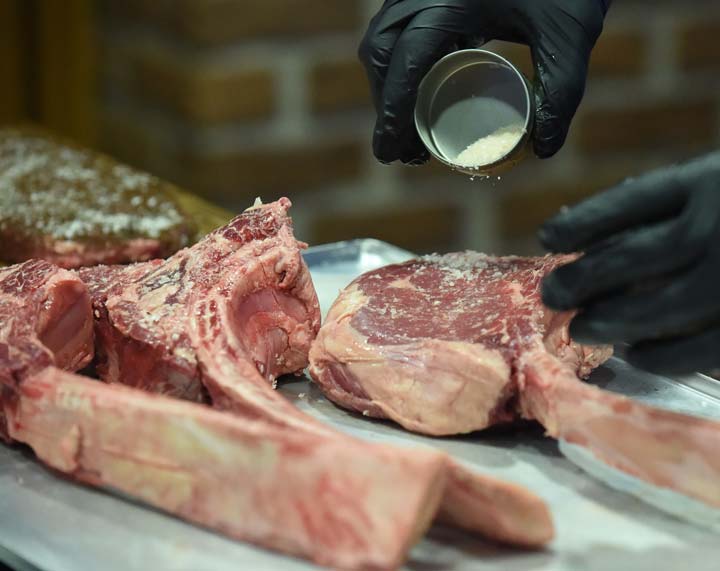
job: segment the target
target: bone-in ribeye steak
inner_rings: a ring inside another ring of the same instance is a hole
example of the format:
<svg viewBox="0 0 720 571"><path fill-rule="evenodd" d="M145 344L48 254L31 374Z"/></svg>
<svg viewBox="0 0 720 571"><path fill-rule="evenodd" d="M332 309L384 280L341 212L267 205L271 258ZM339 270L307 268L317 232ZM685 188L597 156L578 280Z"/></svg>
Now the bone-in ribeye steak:
<svg viewBox="0 0 720 571"><path fill-rule="evenodd" d="M93 357L93 324L87 287L75 275L48 262L40 260L33 260L12 267L0 269L0 403L7 406L0 406L0 438L8 440L8 429L6 425L4 409L12 404L18 384L31 375L53 364L63 369L76 371L88 364Z"/></svg>
<svg viewBox="0 0 720 571"><path fill-rule="evenodd" d="M406 450L341 439L311 438L306 434L277 427L264 421L217 411L202 405L118 385L108 385L50 367L21 383L11 417L11 438L29 444L43 462L81 482L122 491L149 504L241 540L309 559L336 569L398 569L410 547L434 519L447 479L447 457L435 451Z"/></svg>
<svg viewBox="0 0 720 571"><path fill-rule="evenodd" d="M214 391L214 385L198 359L197 331L207 317L211 326L222 323L221 336L233 339L234 345L226 348L232 358L250 366L254 378L259 372L270 381L283 374L302 371L307 364L307 353L319 327L320 315L316 293L301 254L305 245L295 240L288 214L289 200L282 199L278 202L251 208L189 249L184 249L166 260L159 260L122 267L94 267L80 270L79 275L90 287L97 319L98 370L101 378L188 400L208 401L207 390Z"/></svg>
<svg viewBox="0 0 720 571"><path fill-rule="evenodd" d="M290 200L282 199L277 202L250 209L191 248L182 251L168 259L122 268L103 267L83 269L80 274L89 286L96 310L98 369L103 379L192 400L210 400L214 407L250 418L258 418L294 431L331 439L346 438L301 412L271 387L277 375L300 370L306 365L310 345L320 325L319 305L309 272L300 252L305 245L295 240L289 215ZM449 479L439 510L442 520L505 542L534 545L546 543L554 534L546 507L536 498L513 486L478 476L451 461Z"/></svg>
<svg viewBox="0 0 720 571"><path fill-rule="evenodd" d="M467 252L440 256L430 256L368 272L349 285L336 300L310 352L310 372L327 396L338 404L374 417L390 418L410 430L435 435L465 433L521 417L540 421L551 435L588 447L600 460L654 484L666 487L720 506L720 423L651 408L616 394L605 392L580 380L612 354L609 348L582 346L572 341L567 331L571 313L554 313L543 306L539 295L542 276L572 257L548 256L539 258L495 257Z"/></svg>
<svg viewBox="0 0 720 571"><path fill-rule="evenodd" d="M0 371L2 383L0 406L7 420L5 437L29 444L44 462L80 481L121 491L194 522L245 540L342 569L395 569L402 563L408 549L434 518L499 540L529 546L543 545L553 537L553 526L545 503L522 488L466 471L444 454L433 450L407 450L367 443L345 436L302 414L271 387L278 374L297 371L307 363L307 350L320 322L317 299L287 212L290 202L286 199L249 210L196 245L168 259L123 267L99 267L82 271L94 298L92 311L85 285L74 275L40 261L44 274L33 268L34 261L5 270L2 289L7 306L0 306ZM53 364L76 370L89 360L91 314L95 314L99 371L111 385L59 371ZM192 400L208 400L227 413L115 383ZM59 297L58 282L76 295ZM22 314L28 325L20 327L12 317ZM28 360L31 351L44 356L43 360Z"/></svg>

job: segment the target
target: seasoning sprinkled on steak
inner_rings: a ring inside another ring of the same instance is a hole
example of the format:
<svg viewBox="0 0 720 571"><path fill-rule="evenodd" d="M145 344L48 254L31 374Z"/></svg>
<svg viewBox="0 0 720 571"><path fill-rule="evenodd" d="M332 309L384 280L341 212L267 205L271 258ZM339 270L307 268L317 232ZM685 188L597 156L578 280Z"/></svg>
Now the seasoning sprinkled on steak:
<svg viewBox="0 0 720 571"><path fill-rule="evenodd" d="M194 235L193 225L170 192L174 187L154 177L119 163L109 157L86 149L33 128L0 128L0 242L3 246L0 258L5 262L20 262L32 258L46 259L62 267L70 268L105 263L124 263L168 256L188 244Z"/></svg>
<svg viewBox="0 0 720 571"><path fill-rule="evenodd" d="M434 255L378 269L360 276L339 295L310 351L310 373L328 397L340 405L374 417L389 418L411 431L435 435L465 433L521 418L538 420L551 436L587 448L598 460L652 484L679 492L715 506L720 506L720 422L654 408L624 396L608 392L581 380L610 356L611 347L580 345L570 338L568 325L574 313L552 311L542 305L540 290L543 277L574 256L549 256L532 258L487 256L473 251L438 256Z"/></svg>

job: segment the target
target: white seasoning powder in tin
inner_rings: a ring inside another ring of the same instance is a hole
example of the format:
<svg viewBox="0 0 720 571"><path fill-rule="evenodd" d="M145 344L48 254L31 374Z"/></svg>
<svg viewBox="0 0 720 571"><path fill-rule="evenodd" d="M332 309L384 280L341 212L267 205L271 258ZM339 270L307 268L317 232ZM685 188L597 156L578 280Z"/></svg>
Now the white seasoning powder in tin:
<svg viewBox="0 0 720 571"><path fill-rule="evenodd" d="M479 139L470 145L457 156L454 162L459 166L467 168L476 168L497 162L504 157L514 149L525 133L525 129L523 124L514 124L498 129L490 134Z"/></svg>

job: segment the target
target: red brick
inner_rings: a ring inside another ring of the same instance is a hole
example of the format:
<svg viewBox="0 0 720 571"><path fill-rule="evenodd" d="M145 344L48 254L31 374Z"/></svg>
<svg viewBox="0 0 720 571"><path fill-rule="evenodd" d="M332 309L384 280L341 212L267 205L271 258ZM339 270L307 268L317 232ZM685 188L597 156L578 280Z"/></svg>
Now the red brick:
<svg viewBox="0 0 720 571"><path fill-rule="evenodd" d="M371 106L370 91L365 73L359 61L355 57L341 60L317 62L310 70L309 79L310 104L314 112L340 111Z"/></svg>
<svg viewBox="0 0 720 571"><path fill-rule="evenodd" d="M590 77L620 76L632 76L642 73L647 61L647 40L641 33L633 32L621 32L605 31L600 38L592 53L590 67Z"/></svg>
<svg viewBox="0 0 720 571"><path fill-rule="evenodd" d="M131 115L106 109L102 109L99 115L99 128L100 150L109 154L120 161L127 163L139 169L147 171L155 175L169 178L166 165L168 155L168 151L157 137L157 133L145 127L135 115Z"/></svg>
<svg viewBox="0 0 720 571"><path fill-rule="evenodd" d="M238 69L230 66L205 64L201 61L187 63L182 61L183 54L147 49L136 55L135 62L134 88L137 94L160 106L171 110L186 119L201 123L214 123L231 121L264 119L272 116L275 106L274 80L271 72L263 69Z"/></svg>
<svg viewBox="0 0 720 571"><path fill-rule="evenodd" d="M506 239L513 239L533 235L544 221L558 212L561 207L574 204L606 188L618 183L628 176L638 173L629 163L621 167L616 167L605 170L601 169L594 170L592 177L584 177L571 181L554 181L539 185L535 182L521 187L514 192L506 192L499 195L498 208L498 226L501 236Z"/></svg>
<svg viewBox="0 0 720 571"><path fill-rule="evenodd" d="M665 154L652 151L645 153L631 153L621 156L592 157L587 159L587 168L571 176L538 179L538 175L542 175L543 162L538 162L534 165L528 165L529 169L525 174L513 173L503 180L507 183L502 193L498 193L498 227L502 238L508 240L523 239L534 236L538 228L545 220L554 215L564 206L571 206L592 195L605 190L619 183L628 177L633 177L665 165L671 160L683 161L694 156L694 152L674 150Z"/></svg>
<svg viewBox="0 0 720 571"><path fill-rule="evenodd" d="M659 147L674 148L701 148L710 146L716 142L717 128L717 106L713 101L685 102L672 102L635 104L617 109L589 109L585 107L574 123L574 138L581 150L590 153L609 151L630 151L642 149L655 149Z"/></svg>
<svg viewBox="0 0 720 571"><path fill-rule="evenodd" d="M631 32L606 30L600 38L593 51L591 59L590 70L591 77L623 76L634 75L643 71L647 56L647 42L642 34ZM526 45L504 42L494 42L488 45L488 49L504 56L516 66L526 77L531 78L535 76L530 51Z"/></svg>
<svg viewBox="0 0 720 571"><path fill-rule="evenodd" d="M136 75L136 61L139 50L139 46L130 42L117 41L107 38L100 38L98 45L99 50L98 59L100 63L98 74L98 79L102 86L110 92L121 92L126 95L132 93Z"/></svg>
<svg viewBox="0 0 720 571"><path fill-rule="evenodd" d="M252 198L258 195L268 199L284 194L294 195L300 192L343 181L353 180L359 177L364 167L364 145L354 141L341 141L290 147L229 152L213 156L200 156L189 154L180 158L185 172L186 186L222 204L226 204L239 197Z"/></svg>
<svg viewBox="0 0 720 571"><path fill-rule="evenodd" d="M177 5L177 0L156 0L152 1L142 0L124 0L119 2L111 0L101 2L104 17L109 21L128 20L136 22L153 23L159 23L167 20L172 14L173 5Z"/></svg>
<svg viewBox="0 0 720 571"><path fill-rule="evenodd" d="M325 0L264 0L260 2L240 2L236 0L184 0L177 13L178 28L179 32L197 41L209 43L218 43L240 39L263 37L270 35L289 35L296 36L323 33L346 32L355 31L361 25L363 16L363 6L360 0L329 1Z"/></svg>
<svg viewBox="0 0 720 571"><path fill-rule="evenodd" d="M357 238L374 238L383 240L409 250L421 253L433 251L440 251L457 247L460 237L462 214L457 207L449 205L438 205L414 207L402 206L391 208L366 209L362 211L323 214L316 219L311 228L311 239L313 244L318 244Z"/></svg>
<svg viewBox="0 0 720 571"><path fill-rule="evenodd" d="M126 0L121 8L113 8L113 12L131 20L145 22L166 27L182 38L201 43L216 44L254 38L285 35L298 37L321 33L354 32L363 25L364 10L362 0L329 1L325 0L263 0L259 2L245 2L237 0Z"/></svg>
<svg viewBox="0 0 720 571"><path fill-rule="evenodd" d="M171 187L170 193L176 198L182 208L189 216L197 229L196 237L197 241L215 229L226 224L234 217L234 213L205 200L196 194L185 191L176 187Z"/></svg>
<svg viewBox="0 0 720 571"><path fill-rule="evenodd" d="M678 48L679 52L678 57L680 65L684 68L690 70L720 70L720 20L713 21L698 21L687 24L679 29Z"/></svg>

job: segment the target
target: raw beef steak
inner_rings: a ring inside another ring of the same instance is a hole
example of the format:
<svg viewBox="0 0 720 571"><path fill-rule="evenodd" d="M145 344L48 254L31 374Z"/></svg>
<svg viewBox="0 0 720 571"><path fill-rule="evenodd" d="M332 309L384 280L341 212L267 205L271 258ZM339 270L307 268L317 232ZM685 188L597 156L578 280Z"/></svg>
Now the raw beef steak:
<svg viewBox="0 0 720 571"><path fill-rule="evenodd" d="M72 369L83 367L92 355L92 312L87 288L75 275L43 261L32 261L0 271L0 434L6 440L27 443L46 464L82 482L117 490L193 522L272 549L309 558L336 569L396 569L402 562L411 546L435 518L503 540L536 546L552 538L553 526L545 503L520 487L460 470L445 454L429 450L410 450L369 444L335 433L304 417L276 393L256 369L254 378L232 380L250 389L237 395L267 392L265 413L252 398L249 416L236 406L232 414L118 385L110 385L62 372L52 364ZM284 405L291 417L278 421Z"/></svg>
<svg viewBox="0 0 720 571"><path fill-rule="evenodd" d="M93 354L93 324L90 300L86 286L73 274L46 261L34 260L0 270L0 437L7 439L7 427L4 419L6 411L13 406L16 388L23 379L53 364L67 370L76 371L88 364Z"/></svg>
<svg viewBox="0 0 720 571"><path fill-rule="evenodd" d="M200 405L117 385L109 385L49 368L23 382L11 416L12 438L30 445L41 460L50 466L88 484L119 490L148 504L230 536L285 553L305 557L334 569L394 570L401 566L411 545L423 534L434 518L447 483L447 456L431 450L409 450L342 439L324 439L219 411Z"/></svg>
<svg viewBox="0 0 720 571"><path fill-rule="evenodd" d="M469 432L516 419L519 390L517 368L520 357L532 347L539 346L562 358L575 372L586 374L610 355L609 348L586 348L572 343L567 334L569 315L557 315L544 309L537 294L541 277L564 260L559 257L531 258L492 258L479 254L465 253L422 259L383 268L361 276L343 292L333 306L312 350L311 374L333 401L370 416L392 419L411 430L437 435Z"/></svg>
<svg viewBox="0 0 720 571"><path fill-rule="evenodd" d="M545 274L573 257L549 256L540 258L494 257L468 252L441 256L430 256L366 273L347 287L335 302L310 352L310 374L332 401L369 416L392 419L409 430L436 435L465 433L521 417L540 421L551 435L588 447L600 460L652 483L673 489L720 506L720 424L654 409L579 381L612 354L609 347L587 347L572 342L567 331L571 313L555 313L542 306L539 287Z"/></svg>
<svg viewBox="0 0 720 571"><path fill-rule="evenodd" d="M88 290L75 274L38 260L0 270L0 435L6 440L27 443L46 464L80 481L117 490L189 520L221 531L231 536L336 567L351 569L393 569L399 567L409 548L433 520L447 485L449 458L433 451L408 451L341 439L326 439L184 402L61 372L55 365L73 370L83 367L92 358L92 311Z"/></svg>
<svg viewBox="0 0 720 571"><path fill-rule="evenodd" d="M299 250L305 245L294 240L288 211L290 200L282 199L274 203L253 207L191 248L182 251L166 261L156 261L123 268L103 267L83 269L80 274L89 285L94 300L100 373L107 380L190 400L211 402L214 407L316 439L332 441L342 440L353 446L356 441L303 414L272 388L277 375L300 371L306 366L309 347L319 328L319 307L310 276ZM444 521L501 541L530 546L543 545L553 537L553 524L543 502L520 487L478 475L449 460L448 465L449 485L444 488L439 517Z"/></svg>
<svg viewBox="0 0 720 571"><path fill-rule="evenodd" d="M94 152L35 128L0 128L0 242L3 246L0 259L5 262L21 262L31 258L42 258L67 268L103 263L125 263L169 255L187 244L194 236L194 227L171 194L174 187L151 176L121 164L106 156Z"/></svg>
<svg viewBox="0 0 720 571"><path fill-rule="evenodd" d="M307 364L307 355L320 323L319 306L309 273L301 255L304 244L295 240L290 219L287 214L291 201L282 199L277 202L251 208L192 247L181 251L168 259L126 266L83 268L78 275L89 285L94 304L97 327L98 373L107 382L117 382L176 397L197 401L207 401L206 387L212 390L211 379L204 375L198 360L199 345L194 338L198 326L207 316L212 324L222 323L222 335L235 341L229 349L235 361L246 361L256 376L258 370L271 383L281 374L301 372Z"/></svg>

